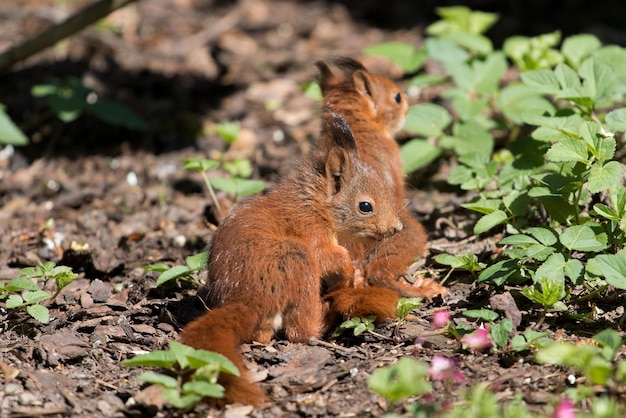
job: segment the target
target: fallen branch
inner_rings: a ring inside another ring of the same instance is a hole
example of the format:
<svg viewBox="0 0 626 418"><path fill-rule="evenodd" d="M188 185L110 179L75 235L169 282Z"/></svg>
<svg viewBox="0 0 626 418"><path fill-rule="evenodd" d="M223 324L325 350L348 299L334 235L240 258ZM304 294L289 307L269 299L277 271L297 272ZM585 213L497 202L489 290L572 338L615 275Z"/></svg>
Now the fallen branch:
<svg viewBox="0 0 626 418"><path fill-rule="evenodd" d="M75 13L63 22L52 26L33 38L28 39L22 43L0 54L0 72L5 71L16 63L25 59L45 49L70 36L101 19L113 11L137 0L100 0Z"/></svg>

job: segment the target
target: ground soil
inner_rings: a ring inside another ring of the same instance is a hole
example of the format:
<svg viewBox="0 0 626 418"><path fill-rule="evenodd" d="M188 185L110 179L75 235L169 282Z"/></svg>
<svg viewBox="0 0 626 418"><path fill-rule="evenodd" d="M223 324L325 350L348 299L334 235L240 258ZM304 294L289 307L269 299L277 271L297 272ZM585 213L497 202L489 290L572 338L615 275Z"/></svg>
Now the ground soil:
<svg viewBox="0 0 626 418"><path fill-rule="evenodd" d="M260 408L237 406L222 412L201 404L185 415L163 404L151 389L135 378L139 369L120 366L119 362L142 352L166 348L184 324L204 310L195 287L179 282L156 288L156 274L141 267L152 263L184 264L185 257L203 251L217 223L200 174L182 170L183 158L214 156L218 151L252 160L255 178L265 179L270 189L313 145L319 126L317 103L304 95L301 85L315 78L314 60L339 55L358 57L372 70L404 82L401 71L383 60L361 55L364 47L386 40L421 44L425 25L434 19L434 1L414 5L412 1L364 2L357 7L348 2L154 0L137 3L115 12L105 21L0 74L0 101L33 141L26 148L0 148L0 280L12 279L24 268L48 260L73 268L80 276L48 304L52 319L49 324L40 324L24 312L0 308L0 417L44 416L92 417L99 416L380 416L388 410L403 411L403 404L393 407L367 389L366 379L373 370L408 355L428 363L436 353L457 359L465 379L452 385L434 381L434 391L419 401L425 404L447 405L458 400L466 388L483 381L505 402L519 395L536 411L544 411L567 386L567 370L533 364L527 357L466 352L451 337L423 335L435 310L447 307L456 322L466 321L461 312L468 308L487 307L511 316L522 313L519 331L536 324L538 316L514 288L494 289L474 283L472 276L454 273L446 280L451 295L423 304L398 328L395 323L378 326L376 333L296 345L279 339L268 345L246 344L242 350L272 403ZM497 236L479 237L471 233L476 217L460 205L473 196L446 185L447 159L410 177L409 209L430 231L429 255L410 268L441 281L449 270L431 259L436 253L475 253L485 262L496 253ZM140 132L114 127L88 115L66 124L49 114L45 101L30 96L31 87L52 77L76 76L101 97L113 98L129 106L148 122L149 130ZM570 1L549 19L528 20L531 8L512 1L492 34L496 40L519 33L533 34L554 30L595 32L609 42L623 41L625 33L614 30L610 20L624 21L624 8L607 10L613 2L599 2L587 11ZM8 0L0 4L0 51L27 38L78 9L84 1ZM547 318L543 326L555 339L582 340L607 326L619 328L622 313L612 299L576 308L592 320L574 320L564 315ZM228 149L211 128L215 123L239 120L242 128L240 140ZM517 302L507 306L489 297L497 293ZM218 194L222 207L234 204L228 194ZM498 2L477 2L471 6L494 8ZM533 9L545 17L543 2ZM415 102L429 99L424 95L411 98Z"/></svg>

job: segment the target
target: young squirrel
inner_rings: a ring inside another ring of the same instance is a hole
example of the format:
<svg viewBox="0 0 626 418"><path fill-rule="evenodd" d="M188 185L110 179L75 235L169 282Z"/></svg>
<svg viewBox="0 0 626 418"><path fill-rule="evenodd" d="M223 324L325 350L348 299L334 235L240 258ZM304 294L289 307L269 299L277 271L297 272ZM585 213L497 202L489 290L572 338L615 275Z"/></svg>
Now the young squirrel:
<svg viewBox="0 0 626 418"><path fill-rule="evenodd" d="M343 115L350 125L357 143L360 158L382 176L387 187L393 191L397 210L404 229L399 233L382 241L366 241L340 240L340 244L346 247L357 264L362 264L364 278L368 285L396 290L404 297L431 297L447 293L447 289L430 279L424 278L412 285L397 280L417 257L425 253L426 234L423 226L406 211L404 180L399 146L393 137L402 129L408 110L408 98L394 82L383 76L370 73L360 62L349 58L338 58L329 62L320 61L315 64L319 70L319 81L323 95L323 106ZM328 135L321 135L319 147L329 148ZM364 294L360 294L355 299L354 310ZM336 68L340 74L333 72L331 66ZM349 292L344 295L349 298Z"/></svg>
<svg viewBox="0 0 626 418"><path fill-rule="evenodd" d="M242 203L228 215L217 229L209 248L208 269L208 303L211 309L185 327L179 337L182 342L194 347L218 352L229 358L242 372L242 378L222 373L218 380L225 388L225 397L216 404L239 402L256 406L266 399L260 388L245 378L245 364L237 350L241 343L254 341L269 342L276 329L284 329L286 338L293 342L303 342L320 337L324 331L326 312L330 302L325 304L320 295L340 289L352 289L355 270L349 253L337 241L383 240L403 229L396 212L395 199L376 171L359 160L355 140L346 121L334 112L328 110L324 115L323 141L329 146L315 151L271 192Z"/></svg>

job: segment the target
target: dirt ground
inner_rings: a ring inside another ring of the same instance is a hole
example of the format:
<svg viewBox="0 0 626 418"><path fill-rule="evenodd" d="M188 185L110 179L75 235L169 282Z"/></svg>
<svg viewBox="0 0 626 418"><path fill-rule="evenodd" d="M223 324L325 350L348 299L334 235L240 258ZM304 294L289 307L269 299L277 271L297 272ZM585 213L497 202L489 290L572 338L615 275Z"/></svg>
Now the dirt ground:
<svg viewBox="0 0 626 418"><path fill-rule="evenodd" d="M365 46L392 40L421 44L425 24L434 20L435 0L415 5L411 1L363 2L357 7L350 2L153 0L140 2L115 12L105 21L0 74L0 101L33 141L27 148L0 148L0 279L12 279L24 268L46 259L73 268L80 276L49 305L52 321L45 325L0 303L0 417L52 416L70 417L179 416L135 378L139 369L119 366L120 361L142 352L166 348L186 322L203 310L193 286L174 283L156 289L156 274L141 267L153 263L183 264L185 257L203 251L216 222L200 174L182 170L182 158L207 157L225 149L212 124L240 120L241 138L227 153L253 161L254 177L266 180L270 188L312 146L319 126L317 102L305 96L301 85L315 78L314 60L339 55L357 57L371 69L402 81L400 70L381 59L361 55ZM244 345L244 352L272 403L262 408L233 407L221 412L202 404L185 416L381 416L390 406L365 386L370 372L407 354L428 363L436 353L457 359L465 379L455 384L434 383L434 391L420 402L448 405L475 383L487 382L503 402L520 395L535 411L544 411L567 386L567 370L542 366L505 354L474 354L461 350L459 343L443 336L420 338L435 310L447 307L456 321L463 321L463 309L497 306L487 285L475 285L469 276L455 273L447 281L451 295L421 306L398 331L393 323L378 327L376 333L309 344L293 344L278 340L269 345ZM410 268L441 280L449 271L431 259L436 253L475 253L485 262L493 255L498 238L471 235L475 216L459 206L472 196L446 185L447 160L412 175L409 208L430 233L430 255ZM150 126L145 133L116 128L87 115L67 125L47 113L45 102L30 95L31 87L52 77L76 76L101 96L117 99L135 110ZM495 40L514 34L534 34L553 30L592 31L608 42L624 41L626 34L613 28L611 19L624 22L625 10L608 10L610 2L598 2L588 11L568 1L551 20L537 20L526 26L529 10L512 1L493 34ZM4 0L0 6L0 51L74 12L84 1ZM593 323L549 317L544 325L555 339L579 340L619 321L622 312L606 299ZM499 295L511 291L523 315L520 331L537 321L537 316L514 289L498 289ZM470 6L492 8L496 2L475 2ZM218 194L223 205L233 204L225 193ZM542 2L530 2L543 14Z"/></svg>

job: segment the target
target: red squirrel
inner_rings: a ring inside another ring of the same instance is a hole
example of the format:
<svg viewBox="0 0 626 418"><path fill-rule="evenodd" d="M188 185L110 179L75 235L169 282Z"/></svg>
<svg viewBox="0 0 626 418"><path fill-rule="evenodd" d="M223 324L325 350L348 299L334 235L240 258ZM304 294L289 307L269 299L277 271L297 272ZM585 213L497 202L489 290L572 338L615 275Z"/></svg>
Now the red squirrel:
<svg viewBox="0 0 626 418"><path fill-rule="evenodd" d="M370 73L361 63L350 58L338 58L327 62L320 61L315 64L319 70L319 82L322 90L324 107L341 114L348 122L356 140L360 158L381 175L387 188L393 191L397 210L403 225L402 231L382 241L340 240L340 244L348 248L355 263L362 265L363 275L367 285L395 290L403 297L431 297L448 293L446 289L431 279L423 278L411 285L397 280L417 257L423 255L425 250L426 234L423 226L406 211L404 176L399 146L393 137L402 129L408 110L408 98L395 83L386 77ZM358 303L363 303L368 291L353 293L354 301L353 308L357 309ZM328 148L328 135L321 135L319 146ZM342 294L350 298L350 292Z"/></svg>
<svg viewBox="0 0 626 418"><path fill-rule="evenodd" d="M323 140L327 147L317 149L271 192L242 203L227 216L216 230L209 248L207 285L210 310L184 327L180 337L181 342L194 347L222 353L242 371L242 377L220 374L219 381L225 388L225 397L217 405L236 402L258 405L266 399L261 389L246 378L244 361L238 352L238 345L252 341L269 342L275 330L283 329L287 339L293 342L305 342L323 336L328 305L322 299L321 295L340 289L352 289L355 272L350 254L337 241L381 240L390 238L404 227L397 215L394 196L375 170L360 160L350 127L342 117L331 111L324 112Z"/></svg>

